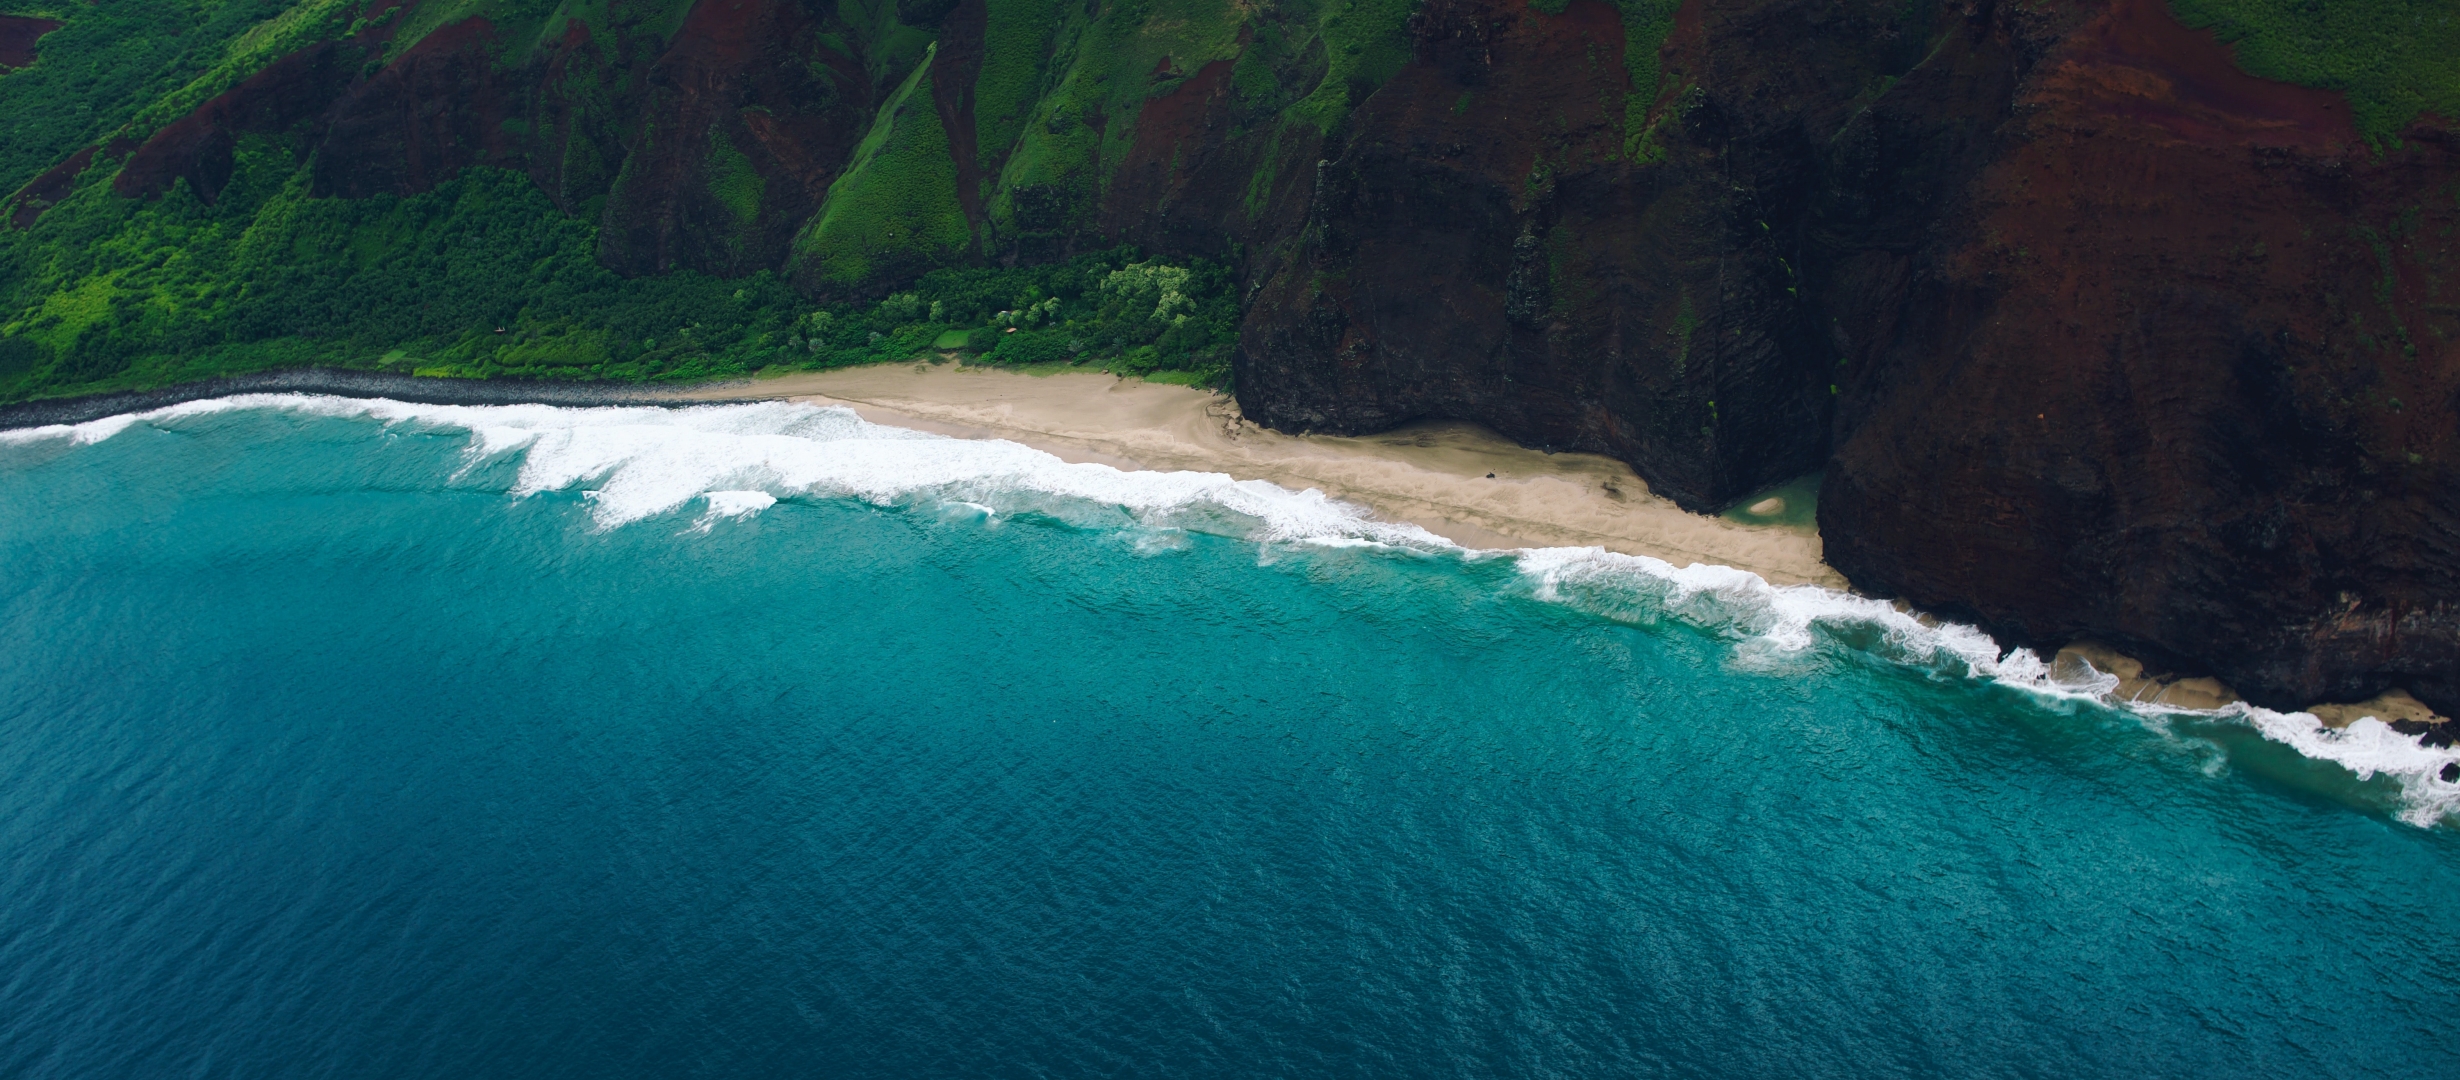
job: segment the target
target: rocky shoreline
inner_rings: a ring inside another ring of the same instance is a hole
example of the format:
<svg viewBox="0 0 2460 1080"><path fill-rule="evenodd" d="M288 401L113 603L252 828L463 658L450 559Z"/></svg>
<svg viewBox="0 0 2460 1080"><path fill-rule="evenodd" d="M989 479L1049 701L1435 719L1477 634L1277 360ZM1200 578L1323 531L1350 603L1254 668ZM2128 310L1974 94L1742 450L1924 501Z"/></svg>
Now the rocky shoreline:
<svg viewBox="0 0 2460 1080"><path fill-rule="evenodd" d="M82 423L115 415L157 409L192 401L256 393L291 393L391 399L422 404L465 405L547 404L570 407L703 404L756 398L701 397L687 402L677 399L677 388L621 384L437 378L319 367L257 373L181 384L149 390L116 392L0 405L0 430Z"/></svg>
<svg viewBox="0 0 2460 1080"><path fill-rule="evenodd" d="M1811 583L1846 589L1846 581L1819 562L1817 535L1806 553L1790 553L1778 534L1753 529L1752 542L1735 541L1732 523L1663 506L1661 512L1621 526L1608 519L1640 509L1630 499L1658 502L1636 475L1587 484L1574 454L1547 455L1539 472L1563 472L1575 497L1533 509L1525 497L1492 507L1437 478L1461 449L1444 440L1279 435L1238 421L1227 439L1203 437L1238 408L1201 391L1084 375L1033 378L999 369L885 366L689 387L434 378L326 368L276 371L161 388L0 406L0 430L72 424L198 400L252 393L321 394L447 405L692 406L790 399L853 406L874 421L962 437L1011 439L1075 460L1095 460L1125 468L1187 468L1245 473L1289 486L1322 488L1473 546L1595 545L1679 561L1686 557L1742 567L1780 584ZM2140 654L2086 639L2047 646L2002 638L2008 645L2033 644L2072 678L2087 668L2118 678L2111 701L2208 711L2244 699L2222 679L2145 663ZM2281 711L2305 711L2335 730L2370 715L2430 746L2453 746L2460 727L2401 687L2352 703L2317 702ZM1396 484L1389 461L1360 473L1358 464L1381 456L1415 460L1417 482ZM1060 384L1079 378L1102 385L1099 403ZM1501 460L1512 452L1500 441L1474 451ZM1204 400L1188 418L1173 393ZM1525 484L1494 483L1492 491L1514 491ZM1303 444L1360 444L1348 449Z"/></svg>
<svg viewBox="0 0 2460 1080"><path fill-rule="evenodd" d="M812 303L871 301L936 266L1041 263L1116 244L1233 267L1243 310L1230 359L1242 418L1274 432L1369 436L1424 423L1474 423L1532 448L1614 457L1683 510L1713 513L1816 470L1824 561L1866 594L1900 600L2049 654L2075 640L2102 641L2159 669L2210 674L2267 709L2370 700L2398 687L2447 716L2460 713L2460 319L2444 285L2460 273L2460 135L2447 110L2376 116L2363 94L2256 75L2226 36L2156 0L1841 4L1828 0L1686 0L1679 4L1435 0L1313 20L1271 6L1099 7L1060 26L1006 3L911 4L880 24L779 0L700 6L654 33L612 16L574 14L565 33L507 38L489 18L378 18L312 35L173 121L74 150L0 206L16 229L67 228L51 208L106 183L120 199L222 198L241 137L298 140L301 184L318 200L429 195L470 167L517 171L573 222L590 220L598 264L623 276L775 274ZM148 394L0 409L0 424L52 423L222 393L300 390L462 403L646 404L663 395L638 387L484 384L329 371L268 375ZM115 263L89 280L99 297L152 269ZM2314 38L2353 57L2392 55L2338 29ZM497 364L517 371L529 340L508 334ZM330 334L308 310L289 332Z"/></svg>

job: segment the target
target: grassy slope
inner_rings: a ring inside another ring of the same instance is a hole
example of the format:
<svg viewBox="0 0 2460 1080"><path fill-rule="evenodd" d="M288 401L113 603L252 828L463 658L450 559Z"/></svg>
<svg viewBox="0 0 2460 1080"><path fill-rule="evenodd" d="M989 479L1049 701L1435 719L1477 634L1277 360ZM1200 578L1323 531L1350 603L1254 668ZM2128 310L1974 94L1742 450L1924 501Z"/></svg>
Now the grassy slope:
<svg viewBox="0 0 2460 1080"><path fill-rule="evenodd" d="M153 385L278 366L318 363L440 375L550 379L688 380L738 376L766 368L815 367L905 359L952 329L997 346L992 358L1101 362L1128 372L1170 368L1219 376L1237 316L1229 272L1209 265L1147 268L1184 273L1184 302L1157 316L1158 294L1139 306L1102 282L1136 261L1133 251L1110 252L1056 267L941 270L886 302L814 307L769 273L728 281L689 271L627 281L597 266L595 227L559 214L523 174L480 168L414 198L309 199L306 170L271 140L249 138L222 201L207 207L180 189L151 203L120 199L91 182L24 232L0 232L1 299L20 315L0 331L0 401ZM1039 315L1000 317L1044 304Z"/></svg>
<svg viewBox="0 0 2460 1080"><path fill-rule="evenodd" d="M140 110L174 93L225 61L234 41L289 6L281 0L121 0L93 5L60 0L9 5L10 13L51 17L65 24L41 40L35 66L0 77L0 193L11 192L78 148L104 139L134 119Z"/></svg>
<svg viewBox="0 0 2460 1080"><path fill-rule="evenodd" d="M518 175L479 169L425 196L352 202L306 198L304 171L282 145L252 139L229 196L208 208L182 191L148 204L110 196L107 163L30 230L0 230L0 400L128 386L302 362L557 378L685 378L913 355L933 340L1042 303L1048 320L972 334L1021 362L1086 357L1120 366L1216 370L1235 310L1220 268L1191 267L1197 328L1107 309L1098 278L1128 269L1128 252L1054 268L936 271L886 304L815 308L768 275L728 282L689 272L627 282L596 267L594 226L559 214ZM1294 125L1324 131L1407 60L1405 24L1415 0L1291 0L1263 9L1205 0L1125 0L1097 9L1049 0L991 0L985 64L974 88L978 156L993 235L1082 231L1130 145L1142 105L1216 59L1237 58L1233 79L1261 138ZM113 4L21 7L68 23L42 43L40 63L0 82L0 184L13 188L77 147L117 132L140 135L302 43L360 25L367 0L114 0ZM875 285L878 274L964 262L976 239L958 207L955 167L926 83L933 32L899 24L895 0L837 0L849 39L836 45L900 88L796 247L828 282ZM2419 113L2460 116L2460 12L2446 0L2172 0L2182 19L2217 28L2252 73L2346 91L2366 132L2384 146ZM679 27L690 0L437 0L401 16L391 53L460 18L485 14L505 33L508 65L573 20L661 36ZM1614 0L1627 28L1632 152L1647 156L1646 119L1661 93L1655 63L1677 0ZM763 196L735 146L712 142L712 187L739 214L756 211Z"/></svg>
<svg viewBox="0 0 2460 1080"><path fill-rule="evenodd" d="M932 100L930 80L935 45L882 105L874 123L843 173L834 181L820 211L796 239L796 263L818 279L836 286L855 286L871 281L884 266L901 262L929 264L956 261L971 246L973 235L957 199L957 175L946 131Z"/></svg>
<svg viewBox="0 0 2460 1080"><path fill-rule="evenodd" d="M1065 301L1066 314L995 337L994 356L1092 358L1120 368L1218 372L1235 312L1226 275L1198 265L1187 282L1202 317L1138 321L1104 307L1093 279L1073 271L941 271L902 293L924 307L834 308L824 334L808 309L763 277L739 288L688 273L629 283L595 271L590 226L559 218L507 174L478 172L419 199L346 204L304 198L302 173L282 174L280 151L259 145L238 188L257 192L206 208L181 195L144 207L109 198L97 176L33 232L0 243L10 288L0 289L0 331L19 343L0 349L0 397L135 384L312 359L452 373L582 378L699 377L780 364L838 363L910 354L921 342L1033 304ZM1092 10L1051 0L994 0L987 16L985 62L974 88L978 147L994 233L1031 231L1016 207L1039 197L1044 228L1083 230L1130 145L1142 106L1214 60L1234 59L1251 123L1327 130L1409 57L1405 25L1416 0L1295 0L1265 11L1207 0L1129 0ZM894 0L837 0L851 40L838 44L882 78L906 76L797 245L797 261L838 285L870 284L886 268L962 263L976 240L959 210L948 140L929 99L931 33L899 24ZM459 19L485 14L508 39L507 64L572 20L672 31L690 5L681 0L617 9L604 0L436 0L399 17L388 55ZM245 36L215 66L169 91L151 111L171 115L360 9L331 0L304 0ZM1633 115L1642 116L1655 96L1655 58L1675 0L1619 0L1633 39ZM738 215L757 210L761 193L735 147L712 142L711 185ZM1111 254L1091 274L1125 273L1127 254Z"/></svg>
<svg viewBox="0 0 2460 1080"><path fill-rule="evenodd" d="M307 197L308 171L278 139L247 137L229 191L209 207L181 188L159 201L129 201L110 194L108 161L29 230L0 230L0 400L115 389L309 362L455 375L579 379L685 379L738 375L765 367L836 364L906 358L942 334L969 330L1001 360L1026 355L1217 378L1236 311L1225 270L1192 266L1193 308L1160 320L1104 310L1098 281L1132 262L1132 252L1097 255L1089 266L932 274L902 295L915 303L814 308L767 274L730 282L687 271L627 282L595 264L596 227L562 215L519 174L479 168L423 196L352 201ZM874 75L911 76L806 237L848 280L868 275L873 259L960 249L970 240L955 201L953 168L926 83L931 35L897 23L894 3L841 0ZM228 38L211 63L173 71L156 81L151 109L134 103L108 119L114 127L211 96L312 34L347 31L358 7L307 0ZM604 0L467 0L419 9L394 36L393 53L456 19L485 14L507 31L514 63L528 42L561 34L564 21L623 17L634 29L673 30L687 3L610 7ZM1040 98L1047 59L994 67L988 119L997 139L1008 138ZM713 186L738 214L758 208L759 184L730 145L711 144ZM23 82L0 88L0 104L34 117L61 92L52 84ZM1044 314L1009 335L985 327L999 312L1042 303ZM142 46L142 27L119 26L122 45ZM26 175L57 159L27 153ZM71 148L92 126L54 140Z"/></svg>
<svg viewBox="0 0 2460 1080"><path fill-rule="evenodd" d="M2187 25L2214 29L2222 40L2233 44L2239 65L2252 75L2345 92L2362 133L2380 146L2393 144L2398 133L2423 112L2460 122L2460 4L2442 0L2171 0L2172 9Z"/></svg>

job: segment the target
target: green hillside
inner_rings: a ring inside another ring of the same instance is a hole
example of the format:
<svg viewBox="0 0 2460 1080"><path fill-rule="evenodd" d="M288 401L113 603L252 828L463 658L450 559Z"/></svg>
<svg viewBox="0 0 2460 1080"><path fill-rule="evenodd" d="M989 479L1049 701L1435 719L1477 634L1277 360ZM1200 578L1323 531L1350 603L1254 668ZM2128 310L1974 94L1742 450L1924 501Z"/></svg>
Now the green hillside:
<svg viewBox="0 0 2460 1080"><path fill-rule="evenodd" d="M2171 0L2173 11L2188 25L2213 29L2220 39L2231 44L2240 66L2253 75L2346 93L2361 131L2375 142L2389 140L2423 113L2460 120L2460 4L2436 0Z"/></svg>
<svg viewBox="0 0 2460 1080"><path fill-rule="evenodd" d="M1253 225L1305 170L1310 148L1409 60L1413 0L1294 0L1253 6L1208 0L1123 0L1105 5L989 0L966 67L946 62L956 4L926 0L848 0L805 8L796 86L714 111L643 75L694 16L691 0L437 0L405 8L386 0L119 0L18 8L66 23L42 41L38 63L0 78L0 190L16 190L83 147L97 151L71 189L0 208L26 227L0 227L0 400L90 392L308 362L464 375L588 379L699 379L771 368L906 358L941 339L1003 340L993 355L1220 375L1237 316L1234 273L1195 257L1175 258L1196 330L1121 313L1094 279L1145 260L1109 247L1100 218L1136 148L1142 111L1225 62L1245 213ZM319 194L319 145L309 124L240 134L224 190L123 199L111 187L131 147L304 46L338 39L363 83L446 29L489 26L477 57L494 75L497 157L417 195L346 199ZM2368 136L2384 141L2421 113L2460 116L2460 18L2444 0L2174 0L2182 19L2219 30L2251 72L2346 91ZM1625 32L1624 147L1640 163L1662 155L1658 48L1673 28L1676 0L1615 0ZM841 118L850 151L815 182L763 149L762 133L798 116ZM618 277L611 252L659 229L707 241L638 278ZM1012 335L987 320L1057 299L1061 309ZM765 237L782 256L766 263L694 261L693 251L758 251ZM1534 0L1528 18L1555 18L1571 0ZM649 151L682 156L670 173L644 166ZM920 311L884 310L881 296L916 296ZM1228 222L1214 259L1235 259Z"/></svg>
<svg viewBox="0 0 2460 1080"><path fill-rule="evenodd" d="M1134 263L1161 268L1126 248L1040 268L976 269L979 227L960 212L949 142L930 103L935 28L905 25L895 2L844 0L828 44L861 60L889 89L875 127L801 232L796 257L861 295L908 282L888 299L817 303L786 288L783 270L727 279L689 269L626 280L599 265L601 223L564 212L524 174L482 166L417 196L346 199L313 196L312 150L292 135L242 135L228 186L209 204L181 183L157 200L115 196L111 150L25 229L0 229L0 400L110 390L307 363L477 377L696 380L760 371L905 359L944 339L995 362L1073 362L1208 381L1223 379L1237 312L1228 271L1201 259L1176 259L1188 308L1160 318L1106 300L1102 281ZM378 3L314 0L290 6L140 1L130 9L57 11L70 25L43 41L42 63L0 81L0 124L18 133L0 153L12 189L85 143L139 140L299 46L372 26L394 32L369 60L370 71L445 25L483 15L507 42L495 62L514 67L579 23L665 39L679 30L690 4L473 0L421 5L406 15ZM1136 66L1236 53L1234 11L1208 3L1116 10L1095 21L1076 8L1054 33L1051 4L1001 4L989 30L999 47L981 74L976 110L993 139L1036 141L1069 103L1130 113L1151 87ZM768 184L740 148L711 130L707 190L742 223L756 217ZM1046 95L1054 64L1070 65L1062 92ZM1178 31L1150 34L1147 23L1166 16ZM989 166L1012 156L985 143Z"/></svg>

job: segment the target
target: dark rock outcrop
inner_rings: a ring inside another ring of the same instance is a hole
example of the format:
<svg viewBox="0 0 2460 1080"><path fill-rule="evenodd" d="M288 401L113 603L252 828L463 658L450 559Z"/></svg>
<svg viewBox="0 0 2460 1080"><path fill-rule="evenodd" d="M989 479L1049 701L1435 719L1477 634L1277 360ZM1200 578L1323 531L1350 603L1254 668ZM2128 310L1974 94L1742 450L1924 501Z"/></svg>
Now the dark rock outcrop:
<svg viewBox="0 0 2460 1080"><path fill-rule="evenodd" d="M2057 11L2003 7L1968 20L1954 45L1971 59L1918 70L1837 139L1835 180L1817 221L1826 309L1836 317L1846 392L1819 513L1831 561L1860 587L1975 619L2017 643L2097 636L2175 666L2209 670L2267 707L2364 698L2399 684L2448 714L2460 701L2460 476L2451 471L2460 430L2460 312L2439 291L2452 275L2460 138L2423 124L2383 155L2359 141L2338 95L2261 81L2236 71L2223 47L2143 0Z"/></svg>
<svg viewBox="0 0 2460 1080"><path fill-rule="evenodd" d="M183 179L199 199L214 203L233 173L236 142L240 134L280 135L324 116L351 82L364 55L360 49L342 42L324 42L287 56L158 131L130 155L113 181L114 191L125 198L158 196Z"/></svg>
<svg viewBox="0 0 2460 1080"><path fill-rule="evenodd" d="M488 379L435 378L311 366L198 381L153 389L0 405L0 430L76 424L117 415L242 394L289 394L371 398L438 405L502 405L540 403L576 407L653 405L680 408L736 403L729 398L680 399L669 391L627 385Z"/></svg>
<svg viewBox="0 0 2460 1080"><path fill-rule="evenodd" d="M13 227L22 229L30 226L43 212L73 191L76 179L90 167L101 147L90 145L77 151L58 164L48 169L11 196L7 204L8 220ZM121 146L119 152L124 153L131 147Z"/></svg>
<svg viewBox="0 0 2460 1080"><path fill-rule="evenodd" d="M1687 507L1712 510L1768 482L1827 465L1820 517L1831 561L1861 588L1978 621L2008 642L2052 646L2083 635L2111 640L2177 669L2212 672L2269 707L2364 698L2399 684L2447 712L2460 705L2460 445L2460 313L2449 298L2460 137L2429 119L2382 152L2358 139L2340 96L2247 77L2209 35L2183 27L2155 0L1975 6L1944 11L1923 56L1900 48L1926 28L1833 4L1693 3L1667 46L1662 159L1618 158L1592 102L1611 99L1620 67L1590 60L1620 41L1603 9L1574 4L1557 20L1509 5L1436 1L1421 15L1417 60L1366 100L1323 159L1295 239L1256 266L1238 387L1249 416L1281 426L1362 433L1428 415L1481 420L1527 443L1614 453Z"/></svg>
<svg viewBox="0 0 2460 1080"><path fill-rule="evenodd" d="M1237 379L1242 407L1265 424L1337 432L1367 432L1425 416L1477 420L1529 444L1606 453L1630 460L1656 491L1696 510L1712 510L1764 485L1818 468L1826 451L1832 365L1818 313L1805 299L1800 237L1827 139L1870 84L1918 58L1903 5L1778 2L1685 5L1664 51L1655 127L1631 132L1622 113L1631 90L1621 17L1597 0L1574 0L1556 17L1504 0L1431 0L1415 19L1416 59L1359 106L1347 130L1312 168L1312 191L1295 235L1260 266Z"/></svg>
<svg viewBox="0 0 2460 1080"><path fill-rule="evenodd" d="M22 190L8 210L19 227L71 190L79 171L126 156L115 189L144 196L181 182L213 200L243 135L277 136L314 164L318 195L410 194L481 163L525 171L563 210L598 221L601 261L624 274L785 270L841 175L873 178L870 241L936 222L937 250L905 260L884 240L870 280L795 278L834 297L873 295L948 259L1039 260L1121 242L1238 265L1247 306L1234 373L1247 416L1279 427L1359 434L1426 417L1476 420L1532 445L1613 453L1686 508L1712 511L1764 486L1825 468L1820 520L1830 561L1864 589L1977 621L2013 644L2105 640L2179 672L2212 672L2265 706L2361 699L2398 684L2447 714L2460 712L2460 311L2454 300L2460 130L2428 116L2387 144L2361 139L2339 94L2258 80L2156 0L1684 0L1668 27L1597 0L1542 11L1521 0L1424 0L1391 63L1370 70L1308 14L1242 6L1209 26L1117 25L1130 7L1055 7L1044 58L1016 62L1042 28L1001 22L996 0L910 0L849 26L839 8L774 0L699 0L686 10L615 3L514 43L484 17L464 18L395 49L398 11L279 60L136 146L86 151ZM927 109L890 173L844 173L917 63ZM1167 40L1127 66L1082 57ZM907 206L926 187L955 205Z"/></svg>
<svg viewBox="0 0 2460 1080"><path fill-rule="evenodd" d="M874 88L854 58L824 46L812 8L787 0L713 0L695 5L671 43L647 70L648 91L629 115L618 146L601 139L590 151L597 161L621 161L602 219L601 260L620 272L640 275L685 266L731 276L784 265L795 230L813 214L872 118ZM577 191L585 187L568 174L563 182Z"/></svg>
<svg viewBox="0 0 2460 1080"><path fill-rule="evenodd" d="M0 15L0 70L31 67L38 59L37 44L42 37L64 25L56 20L32 16Z"/></svg>

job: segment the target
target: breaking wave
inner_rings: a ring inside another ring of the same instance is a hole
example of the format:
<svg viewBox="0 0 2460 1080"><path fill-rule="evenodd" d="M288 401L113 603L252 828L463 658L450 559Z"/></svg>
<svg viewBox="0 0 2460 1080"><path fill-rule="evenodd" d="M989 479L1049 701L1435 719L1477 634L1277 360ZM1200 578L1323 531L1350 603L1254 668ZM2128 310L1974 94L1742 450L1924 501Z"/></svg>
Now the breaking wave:
<svg viewBox="0 0 2460 1080"><path fill-rule="evenodd" d="M1775 586L1744 570L1699 564L1678 568L1660 560L1590 549L1531 549L1517 553L1520 568L1538 581L1539 596L1626 621L1647 622L1669 617L1735 640L1740 667L1777 668L1824 645L1851 650L1940 678L1988 681L2044 699L2091 702L2129 712L2162 731L2175 718L2192 717L2240 723L2310 759L2338 764L2363 781L2385 776L2398 784L2400 820L2423 827L2460 814L2460 784L2442 778L2460 759L2460 748L2430 746L2372 716L2332 729L2310 712L2277 712L2240 701L2206 710L2119 699L2117 676L2095 670L2059 671L2029 648L2005 649L1980 629L1906 612L1887 602L1808 585Z"/></svg>
<svg viewBox="0 0 2460 1080"><path fill-rule="evenodd" d="M578 490L601 529L699 508L691 531L706 533L723 521L755 517L785 499L851 498L878 505L928 505L997 517L1031 513L1082 525L1181 528L1276 544L1379 547L1513 560L1537 598L1629 623L1681 622L1731 640L1738 667L1775 672L1829 649L1864 655L1939 679L1991 682L2046 699L2088 701L2132 712L2156 727L2180 715L2236 722L2311 759L2337 764L2363 780L2388 776L2400 789L2398 817L2421 827L2460 814L2460 784L2441 779L2460 759L2460 748L2433 748L2371 716L2334 730L2308 712L2278 712L2242 703L2201 710L2118 700L2116 678L2090 669L2061 672L2028 648L2005 649L1977 628L1913 614L1885 602L1810 585L1776 586L1746 571L1578 547L1473 552L1411 524L1379 521L1363 507L1261 481L1204 472L1127 471L1097 463L1075 463L1005 440L960 439L867 423L849 409L780 402L682 408L422 405L389 400L267 393L201 401L74 425L0 432L0 444L46 441L101 442L137 424L177 424L182 418L260 409L468 432L464 471L519 456L512 496Z"/></svg>

